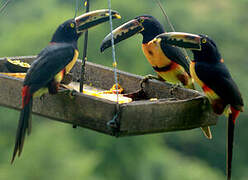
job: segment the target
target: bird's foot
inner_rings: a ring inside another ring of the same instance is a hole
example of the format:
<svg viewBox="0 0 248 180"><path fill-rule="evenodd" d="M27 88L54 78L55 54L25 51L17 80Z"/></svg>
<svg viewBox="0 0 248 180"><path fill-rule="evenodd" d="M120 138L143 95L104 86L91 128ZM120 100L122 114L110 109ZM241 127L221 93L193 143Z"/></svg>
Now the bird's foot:
<svg viewBox="0 0 248 180"><path fill-rule="evenodd" d="M77 92L77 91L72 88L69 87L68 89L68 86L64 85L59 87L61 88L57 91L59 92L57 93L62 94L70 95L68 96L72 99L76 96Z"/></svg>
<svg viewBox="0 0 248 180"><path fill-rule="evenodd" d="M165 81L159 76L156 76L149 74L145 76L144 77L140 82L140 84L141 88L145 87L142 85L148 81L148 80L153 79L161 81Z"/></svg>
<svg viewBox="0 0 248 180"><path fill-rule="evenodd" d="M73 99L74 99L75 95L76 97L77 91L73 89L69 89L67 93L67 96L68 94L70 98Z"/></svg>
<svg viewBox="0 0 248 180"><path fill-rule="evenodd" d="M173 93L177 88L182 87L180 83L176 83L178 84L173 84L170 89L169 91L172 96L173 94Z"/></svg>

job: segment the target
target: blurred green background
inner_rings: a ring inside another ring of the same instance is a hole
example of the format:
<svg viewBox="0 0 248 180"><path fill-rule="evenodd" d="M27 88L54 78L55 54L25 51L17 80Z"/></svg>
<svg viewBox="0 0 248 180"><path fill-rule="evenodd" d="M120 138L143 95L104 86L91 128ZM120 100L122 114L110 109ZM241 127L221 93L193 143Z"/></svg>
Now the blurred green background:
<svg viewBox="0 0 248 180"><path fill-rule="evenodd" d="M65 180L71 179L104 180L168 180L210 180L218 180L225 179L225 152L226 130L226 117L221 117L217 126L212 127L213 140L206 140L199 129L192 130L118 139L81 128L73 129L70 125L56 122L36 116L33 117L33 131L31 136L27 138L22 156L11 167L10 163L14 142L16 128L19 116L19 112L6 108L0 107L0 180L37 180L42 179L52 180L56 179ZM248 17L247 13L248 5L248 0L189 0L185 1L175 0L167 0L162 3L177 31L208 34L216 41L225 61L240 89L246 103L248 96L248 81L247 72L248 62L247 58L248 42ZM28 0L18 0L11 3L0 16L0 57L34 55L40 52L49 42L52 34L60 23L74 16L75 0L44 0L40 1ZM117 45L116 50L119 69L133 73L143 75L154 73L144 56L141 49L142 35L137 35ZM248 124L248 118L247 107L240 116L236 126L233 165L233 180L248 180L248 147L246 131ZM112 9L118 10L123 17L120 21L114 20L115 27L141 14L149 14L154 16L170 31L158 6L151 0L126 0L120 1L112 0ZM89 31L89 44L88 57L89 61L110 66L112 65L111 49L101 54L99 48L101 41L110 30L108 22ZM107 0L91 0L91 10L107 8ZM81 3L78 14L84 13L83 1ZM82 52L83 37L79 42L79 47Z"/></svg>

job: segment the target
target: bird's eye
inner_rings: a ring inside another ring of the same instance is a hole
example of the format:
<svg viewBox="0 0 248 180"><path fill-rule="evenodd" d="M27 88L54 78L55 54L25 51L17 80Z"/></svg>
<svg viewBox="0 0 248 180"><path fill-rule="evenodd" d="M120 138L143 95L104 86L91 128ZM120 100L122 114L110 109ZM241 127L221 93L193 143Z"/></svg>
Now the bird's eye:
<svg viewBox="0 0 248 180"><path fill-rule="evenodd" d="M140 18L138 21L141 23L145 22L144 21L144 19Z"/></svg>
<svg viewBox="0 0 248 180"><path fill-rule="evenodd" d="M75 26L74 22L73 24L72 22L70 25L71 28L74 28Z"/></svg>
<svg viewBox="0 0 248 180"><path fill-rule="evenodd" d="M207 41L206 37L205 39L204 37L202 40L202 43L206 43Z"/></svg>

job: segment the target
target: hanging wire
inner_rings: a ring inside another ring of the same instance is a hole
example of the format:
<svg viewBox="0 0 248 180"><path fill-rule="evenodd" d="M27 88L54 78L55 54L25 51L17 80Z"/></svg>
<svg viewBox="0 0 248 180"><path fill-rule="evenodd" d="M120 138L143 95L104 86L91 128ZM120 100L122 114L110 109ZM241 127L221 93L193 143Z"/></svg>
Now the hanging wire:
<svg viewBox="0 0 248 180"><path fill-rule="evenodd" d="M118 86L117 69L117 64L115 52L114 40L113 33L113 25L112 21L111 6L111 0L108 0L109 15L110 25L111 36L112 54L113 61L114 75L115 82L116 94L116 99L117 97L116 106L116 113L112 120L111 119L108 123L107 121L107 126L110 127L114 135L117 137L119 136L119 125L120 125L118 121L120 114L119 97Z"/></svg>
<svg viewBox="0 0 248 180"><path fill-rule="evenodd" d="M76 0L75 9L75 13L74 18L76 18L78 10L79 5L77 4L79 4L78 0Z"/></svg>
<svg viewBox="0 0 248 180"><path fill-rule="evenodd" d="M0 6L0 13L4 10L11 1L12 0L8 0L4 3L3 4L1 8Z"/></svg>
<svg viewBox="0 0 248 180"><path fill-rule="evenodd" d="M118 85L117 70L117 64L115 52L114 40L113 33L113 25L112 21L111 8L111 0L108 0L109 15L110 23L111 38L112 50L113 65L114 71L114 76L116 88L117 105L117 111L119 111L119 105L118 107L119 102L118 89Z"/></svg>
<svg viewBox="0 0 248 180"><path fill-rule="evenodd" d="M85 64L87 60L87 56L88 40L88 31L87 29L84 35L84 46L83 55L81 67L80 83L80 92L83 92L83 88L85 73ZM90 3L89 1L91 0L85 0L84 5L85 7L86 5L86 13L89 12L90 7Z"/></svg>
<svg viewBox="0 0 248 180"><path fill-rule="evenodd" d="M169 18L169 17L166 12L161 3L160 0L154 0L158 5L160 8L162 12L165 17L165 18L169 25L171 30L174 32L175 32L175 29ZM188 54L186 50L187 49L181 48L183 51L186 58L189 63L190 61L190 59Z"/></svg>

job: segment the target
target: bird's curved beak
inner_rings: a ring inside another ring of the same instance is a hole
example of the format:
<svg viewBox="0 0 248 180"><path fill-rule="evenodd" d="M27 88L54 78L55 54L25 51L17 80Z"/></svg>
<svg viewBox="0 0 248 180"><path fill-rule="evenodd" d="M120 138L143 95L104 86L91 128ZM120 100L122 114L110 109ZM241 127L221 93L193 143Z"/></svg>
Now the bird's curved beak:
<svg viewBox="0 0 248 180"><path fill-rule="evenodd" d="M83 14L82 15L75 18L76 25L77 31L79 34L85 31L90 28L102 23L109 21L109 10L107 9L103 9L101 10L97 10L93 11ZM119 13L117 11L111 10L111 14L113 19L120 19L121 17Z"/></svg>
<svg viewBox="0 0 248 180"><path fill-rule="evenodd" d="M139 20L135 19L133 19L120 26L114 30L113 31L114 44L116 44L123 40L124 40L140 32L144 29L141 22ZM103 40L100 49L102 53L103 51L111 46L111 33L109 33Z"/></svg>
<svg viewBox="0 0 248 180"><path fill-rule="evenodd" d="M187 33L181 32L169 32L167 33L163 33L157 36L155 39L161 39L161 41L163 41L168 44L176 46L193 50L201 50L201 36L194 34Z"/></svg>

